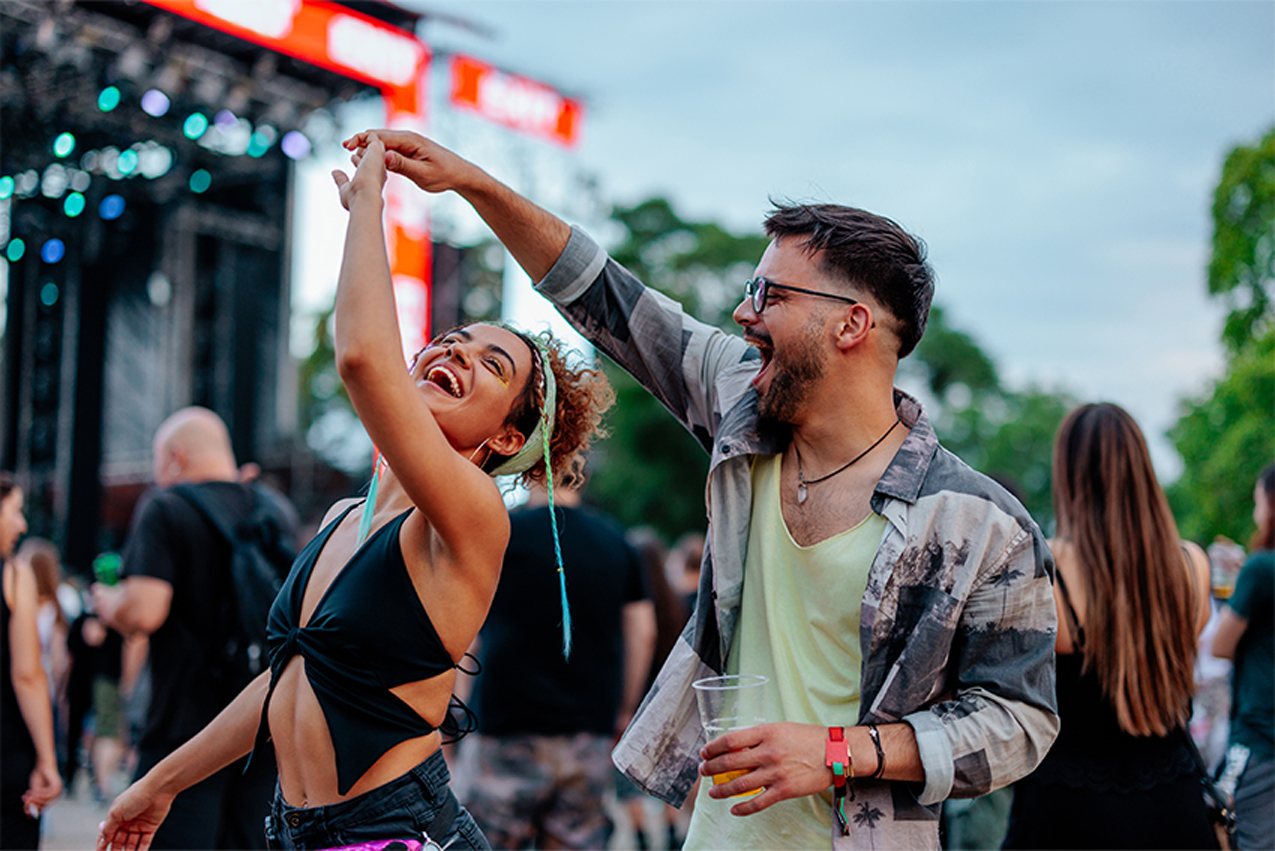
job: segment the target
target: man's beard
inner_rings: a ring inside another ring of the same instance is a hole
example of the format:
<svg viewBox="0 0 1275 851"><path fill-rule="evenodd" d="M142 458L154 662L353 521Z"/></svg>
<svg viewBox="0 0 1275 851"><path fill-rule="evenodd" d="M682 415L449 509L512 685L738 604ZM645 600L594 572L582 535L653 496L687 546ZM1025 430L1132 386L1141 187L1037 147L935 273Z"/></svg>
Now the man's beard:
<svg viewBox="0 0 1275 851"><path fill-rule="evenodd" d="M772 377L768 388L759 401L759 414L761 418L786 423L790 423L801 407L808 401L814 385L824 374L825 364L817 343L818 337L814 333L800 336L800 341L782 356L777 349L773 349L771 368Z"/></svg>

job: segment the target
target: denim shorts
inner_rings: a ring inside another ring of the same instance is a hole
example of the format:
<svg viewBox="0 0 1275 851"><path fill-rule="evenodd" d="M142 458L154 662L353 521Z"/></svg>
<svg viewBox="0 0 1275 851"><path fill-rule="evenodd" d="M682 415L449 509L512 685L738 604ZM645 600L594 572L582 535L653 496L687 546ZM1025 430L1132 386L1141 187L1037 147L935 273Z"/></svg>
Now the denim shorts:
<svg viewBox="0 0 1275 851"><path fill-rule="evenodd" d="M481 849L488 851L490 846L470 814L457 803L449 785L450 775L441 751L437 752L399 778L351 799L320 807L300 808L286 804L278 787L265 828L271 848L301 851L311 851L382 839L422 839L426 836L439 846L448 849ZM456 815L449 823L435 824L447 809Z"/></svg>

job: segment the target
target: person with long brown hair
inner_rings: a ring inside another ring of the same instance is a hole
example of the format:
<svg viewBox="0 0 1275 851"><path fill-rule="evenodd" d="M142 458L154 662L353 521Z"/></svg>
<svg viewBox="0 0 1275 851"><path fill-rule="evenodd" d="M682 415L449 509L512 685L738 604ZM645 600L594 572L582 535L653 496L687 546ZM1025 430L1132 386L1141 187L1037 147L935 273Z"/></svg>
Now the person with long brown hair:
<svg viewBox="0 0 1275 851"><path fill-rule="evenodd" d="M62 784L57 765L52 708L47 675L41 661L37 624L37 582L28 560L14 556L15 545L27 528L23 507L24 491L10 473L0 471L0 562L3 566L3 601L0 605L0 750L3 754L0 775L0 849L31 849L38 848L41 812L61 794Z"/></svg>
<svg viewBox="0 0 1275 851"><path fill-rule="evenodd" d="M1053 501L1058 527L1051 545L1057 567L1055 593L1059 624L1056 642L1060 736L1037 770L1016 785L1005 848L1217 848L1187 737L1198 638L1210 614L1208 559L1198 546L1181 541L1164 493L1157 482L1143 435L1130 415L1117 405L1089 404L1070 412L1060 427L1053 455Z"/></svg>
<svg viewBox="0 0 1275 851"><path fill-rule="evenodd" d="M1214 657L1234 659L1229 741L1220 784L1233 794L1237 819L1235 843L1239 849L1267 849L1275 847L1275 463L1263 469L1255 486L1253 518L1256 528L1250 543L1250 556L1240 570L1233 593L1222 608L1212 647Z"/></svg>

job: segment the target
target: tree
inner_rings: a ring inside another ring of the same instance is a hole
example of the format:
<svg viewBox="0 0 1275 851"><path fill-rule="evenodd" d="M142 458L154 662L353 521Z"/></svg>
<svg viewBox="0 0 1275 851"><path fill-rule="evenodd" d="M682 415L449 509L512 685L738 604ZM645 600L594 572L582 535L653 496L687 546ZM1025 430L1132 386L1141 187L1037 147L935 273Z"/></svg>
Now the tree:
<svg viewBox="0 0 1275 851"><path fill-rule="evenodd" d="M1222 336L1229 357L1223 374L1208 393L1182 403L1182 416L1169 434L1183 461L1183 474L1167 491L1183 536L1205 543L1219 534L1241 542L1251 533L1252 488L1261 467L1275 459L1275 329L1270 292L1275 275L1275 137L1274 128L1255 147L1237 146L1227 157L1213 203L1214 235L1208 277L1208 292L1224 299L1230 310Z"/></svg>
<svg viewBox="0 0 1275 851"><path fill-rule="evenodd" d="M1167 491L1183 537L1206 543L1219 534L1243 543L1252 531L1252 488L1263 466L1275 460L1275 329L1270 330L1232 357L1226 371L1209 393L1183 404L1183 415L1169 433L1175 447L1184 460L1183 474Z"/></svg>
<svg viewBox="0 0 1275 851"><path fill-rule="evenodd" d="M707 523L704 491L709 458L697 441L640 385L608 360L604 367L617 393L617 403L608 416L609 438L598 443L591 466L587 496L627 526L652 525L670 541L686 532L703 531ZM729 314L741 299L742 286L769 241L760 235L735 236L713 223L687 221L678 216L665 198L653 198L632 207L615 207L611 217L624 228L625 240L611 252L611 256L649 285L679 301L689 314L722 328L735 328Z"/></svg>
<svg viewBox="0 0 1275 851"><path fill-rule="evenodd" d="M1067 392L1030 386L1019 391L1002 385L994 363L971 336L951 326L941 306L933 306L925 333L915 352L916 363L936 401L929 412L934 428L944 445L976 469L995 478L1018 497L1043 529L1050 530L1053 524L1051 463L1053 442L1060 423L1077 401Z"/></svg>
<svg viewBox="0 0 1275 851"><path fill-rule="evenodd" d="M1215 193L1212 210L1214 224L1213 249L1208 271L1208 289L1211 294L1223 296L1231 310L1222 337L1231 352L1238 352L1271 321L1272 305L1269 289L1275 276L1275 131L1273 127L1255 147L1236 146L1226 158L1221 179Z"/></svg>

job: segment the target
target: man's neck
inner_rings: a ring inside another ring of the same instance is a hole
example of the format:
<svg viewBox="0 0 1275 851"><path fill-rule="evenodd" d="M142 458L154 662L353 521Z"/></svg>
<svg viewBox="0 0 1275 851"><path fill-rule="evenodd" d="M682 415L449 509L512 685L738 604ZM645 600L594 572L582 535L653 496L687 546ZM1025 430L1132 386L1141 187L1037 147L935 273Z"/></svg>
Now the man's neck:
<svg viewBox="0 0 1275 851"><path fill-rule="evenodd" d="M800 451L804 462L814 471L833 469L872 445L897 421L892 383L878 382L873 386L861 381L834 389L826 383L811 394L811 401L792 424L793 441Z"/></svg>

